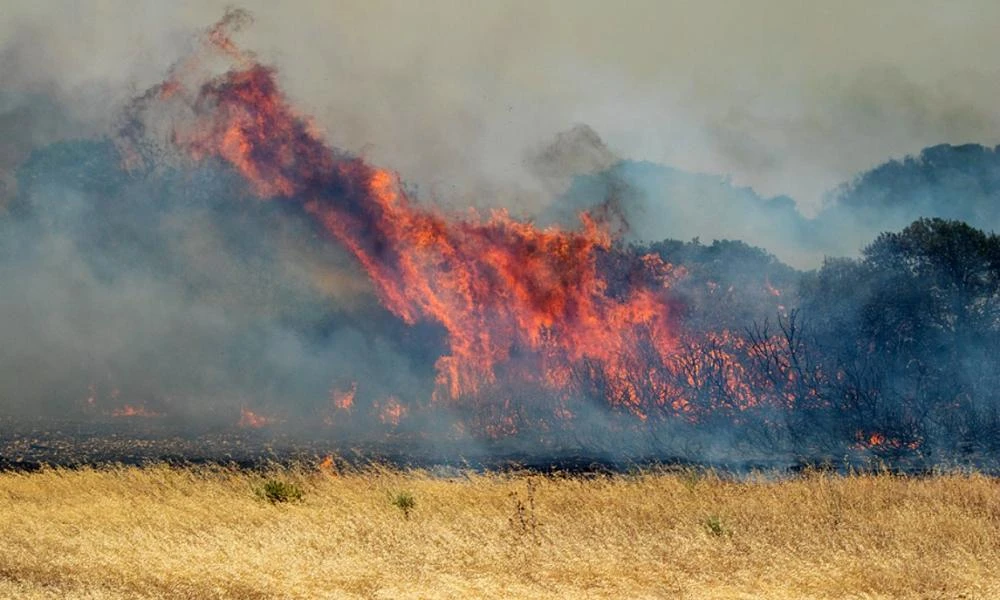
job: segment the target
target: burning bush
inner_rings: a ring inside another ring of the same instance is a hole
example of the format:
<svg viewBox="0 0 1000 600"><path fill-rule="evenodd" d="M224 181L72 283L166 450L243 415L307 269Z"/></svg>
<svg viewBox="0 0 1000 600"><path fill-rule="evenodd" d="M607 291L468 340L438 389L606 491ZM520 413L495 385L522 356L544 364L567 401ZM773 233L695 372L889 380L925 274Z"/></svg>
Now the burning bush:
<svg viewBox="0 0 1000 600"><path fill-rule="evenodd" d="M126 109L115 140L58 144L32 155L18 175L18 197L0 223L0 267L16 300L4 308L16 339L53 335L23 351L14 343L0 350L4 366L60 365L60 376L20 377L10 385L27 412L59 386L80 390L81 414L167 422L208 415L264 437L295 427L335 439L523 441L529 450L570 449L613 457L640 455L740 462L752 454L811 461L845 456L925 461L996 454L1000 441L1000 240L959 222L924 219L876 239L858 259L829 259L817 272L798 273L762 250L734 241L625 244L613 201L580 213L577 227L541 227L502 211L457 213L420 201L393 172L331 147L281 91L278 74L233 43L229 35L248 18L234 10L205 34L202 45ZM60 327L21 326L40 314Z"/></svg>

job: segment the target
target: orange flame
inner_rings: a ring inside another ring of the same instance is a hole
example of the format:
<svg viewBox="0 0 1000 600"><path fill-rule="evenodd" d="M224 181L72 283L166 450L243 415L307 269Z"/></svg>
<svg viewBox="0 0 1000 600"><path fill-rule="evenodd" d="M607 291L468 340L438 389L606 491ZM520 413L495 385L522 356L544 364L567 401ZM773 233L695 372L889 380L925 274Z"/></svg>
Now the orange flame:
<svg viewBox="0 0 1000 600"><path fill-rule="evenodd" d="M349 388L343 391L335 389L331 390L330 397L334 408L343 411L349 411L353 408L355 397L357 390L357 383L353 382Z"/></svg>
<svg viewBox="0 0 1000 600"><path fill-rule="evenodd" d="M353 411L356 393L357 393L357 382L352 382L351 386L345 390L334 388L330 390L330 407L323 418L324 425L332 426L344 415L350 415Z"/></svg>
<svg viewBox="0 0 1000 600"><path fill-rule="evenodd" d="M274 423L274 419L260 415L242 406L241 411L241 416L238 423L239 427L258 429Z"/></svg>
<svg viewBox="0 0 1000 600"><path fill-rule="evenodd" d="M404 405L394 396L389 396L381 405L377 405L379 417L382 423L394 426L398 426L401 421L408 414L408 408Z"/></svg>
<svg viewBox="0 0 1000 600"><path fill-rule="evenodd" d="M163 416L162 413L152 411L141 405L137 406L127 404L119 408L114 409L111 413L111 417L143 417L150 418Z"/></svg>
<svg viewBox="0 0 1000 600"><path fill-rule="evenodd" d="M855 447L859 449L865 449L900 450L902 449L915 450L919 449L921 445L921 440L917 439L907 441L896 437L889 437L883 433L879 432L873 432L866 434L862 431L857 431L856 436L858 442Z"/></svg>
<svg viewBox="0 0 1000 600"><path fill-rule="evenodd" d="M238 50L222 23L208 33L210 47L235 60L234 70L191 89L178 89L186 78L171 76L169 99L186 101L196 117L192 122L177 124L172 140L194 158L219 157L237 168L260 198L281 198L299 203L334 238L349 250L368 273L383 304L405 322L432 321L444 327L450 352L437 361L437 389L432 398L439 402L478 397L497 382L501 366L507 377L562 391L576 370L596 370L614 389L613 397L626 406L638 407L644 394L629 374L649 371L645 386L665 390L676 342L667 290L679 272L654 255L640 257L616 250L608 226L584 212L579 230L543 229L513 219L503 210L461 218L415 204L401 188L397 175L326 147L313 126L291 107L276 84L274 72ZM354 400L344 395L341 402L348 407Z"/></svg>
<svg viewBox="0 0 1000 600"><path fill-rule="evenodd" d="M793 377L792 370L779 366L778 380L756 381L744 364L750 351L747 341L726 331L689 340L678 331L669 288L686 273L653 254L642 256L622 248L600 211L581 213L579 229L543 228L514 219L504 210L460 216L417 203L405 192L396 174L326 146L313 124L294 109L279 89L274 70L259 64L230 39L229 33L247 20L244 16L229 13L205 35L205 49L230 61L234 68L220 77L196 76L199 56L183 61L157 89L141 99L141 107L151 102L183 103L191 119L173 121L172 142L192 159L220 158L241 174L257 197L297 203L331 238L345 247L367 273L383 305L406 323L433 322L444 328L448 352L436 361L436 378L430 404L482 405L490 420L480 429L493 436L513 433L524 418L520 398L540 389L551 402L547 413L553 422L573 419L572 398L597 397L644 420L656 411L672 411L693 419L703 404L699 390L711 389L736 412L767 402L795 402L794 394L782 391L781 377ZM382 421L396 426L405 415L408 407L393 395L375 408ZM334 410L352 411L357 387L330 392ZM240 424L259 421L245 410ZM765 289L776 298L781 292L767 282ZM142 126L123 131L126 135L142 131ZM754 391L769 388L769 397Z"/></svg>
<svg viewBox="0 0 1000 600"><path fill-rule="evenodd" d="M330 475L335 475L336 471L335 464L331 455L327 455L318 463L318 468L320 472Z"/></svg>

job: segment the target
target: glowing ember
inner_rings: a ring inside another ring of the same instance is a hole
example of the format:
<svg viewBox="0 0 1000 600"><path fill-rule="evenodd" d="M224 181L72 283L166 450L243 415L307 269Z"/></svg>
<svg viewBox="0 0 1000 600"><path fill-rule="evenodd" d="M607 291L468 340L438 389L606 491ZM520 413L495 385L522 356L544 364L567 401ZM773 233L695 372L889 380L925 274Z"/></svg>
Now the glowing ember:
<svg viewBox="0 0 1000 600"><path fill-rule="evenodd" d="M338 410L345 411L349 411L353 408L355 397L357 390L357 383L355 382L346 390L339 390L335 389L331 390L330 397L333 407Z"/></svg>
<svg viewBox="0 0 1000 600"><path fill-rule="evenodd" d="M382 423L394 426L398 426L402 419L406 416L408 411L407 407L400 402L395 396L389 396L384 402L375 404L378 411L379 418Z"/></svg>
<svg viewBox="0 0 1000 600"><path fill-rule="evenodd" d="M915 440L905 441L899 438L886 436L883 432L873 432L866 434L859 430L856 435L858 442L855 447L859 449L892 450L916 450L920 448L921 444L921 440Z"/></svg>
<svg viewBox="0 0 1000 600"><path fill-rule="evenodd" d="M257 414L244 407L241 410L241 416L238 423L239 427L258 429L274 423L273 419Z"/></svg>
<svg viewBox="0 0 1000 600"><path fill-rule="evenodd" d="M152 411L141 405L137 406L127 404L119 408L115 409L111 413L111 417L147 417L145 418L159 417L163 416L162 414L154 411Z"/></svg>
<svg viewBox="0 0 1000 600"><path fill-rule="evenodd" d="M319 470L323 473L330 475L336 474L336 470L334 462L332 456L326 455L320 462L317 466Z"/></svg>

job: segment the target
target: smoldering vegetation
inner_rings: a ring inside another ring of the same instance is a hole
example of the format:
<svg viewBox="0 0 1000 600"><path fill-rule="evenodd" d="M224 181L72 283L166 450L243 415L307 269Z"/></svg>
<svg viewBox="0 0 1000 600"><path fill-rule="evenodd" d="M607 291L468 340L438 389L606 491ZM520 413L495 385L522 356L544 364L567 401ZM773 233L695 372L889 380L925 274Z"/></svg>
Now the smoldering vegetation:
<svg viewBox="0 0 1000 600"><path fill-rule="evenodd" d="M729 413L724 422L739 424L734 429L722 425L723 431L735 431L752 447L771 447L776 453L821 458L833 463L859 451L894 464L916 463L928 465L967 461L992 465L997 453L998 412L996 352L1000 350L997 315L1000 239L956 220L919 219L899 232L883 233L865 247L860 258L827 259L819 270L796 274L796 297L770 317L746 317L736 352L742 371L710 371L708 402L721 407L738 405L739 387L726 377L747 383L758 403ZM713 355L699 362L712 365Z"/></svg>
<svg viewBox="0 0 1000 600"><path fill-rule="evenodd" d="M363 378L370 394L419 389L429 365L423 350L434 346L415 331L405 331L372 301L364 279L336 246L324 242L300 216L279 205L250 200L240 180L216 164L181 171L167 168L132 173L121 167L121 157L110 140L62 142L36 151L17 171L18 194L0 223L3 317L0 326L5 343L0 351L0 391L7 414L82 415L89 411L103 414L130 404L171 418L214 419L233 424L243 408L254 410L265 404L271 417L309 413L316 403L329 404L330 389Z"/></svg>
<svg viewBox="0 0 1000 600"><path fill-rule="evenodd" d="M548 212L553 221L565 222L571 212L603 198L615 198L630 228L627 234L634 252L653 252L688 271L673 289L685 307L682 329L696 342L682 344L690 365L679 384L686 399L703 406L693 434L677 435L688 445L678 451L725 461L734 456L806 457L840 465L858 458L927 465L966 461L995 464L998 405L996 375L999 240L991 231L997 222L1000 164L998 150L976 145L939 145L900 160L891 160L830 191L827 207L814 218L804 218L789 198L763 199L749 189L734 188L722 177L684 173L661 165L621 161L606 170L577 177L565 197L565 210ZM754 245L722 239L704 245L696 234L691 242L655 239L664 228L676 236L707 231L751 241ZM757 244L810 266L822 255L819 266L803 270L789 267Z"/></svg>
<svg viewBox="0 0 1000 600"><path fill-rule="evenodd" d="M831 192L826 209L807 218L788 197L765 198L724 178L620 159L589 126L579 125L530 157L533 174L556 199L532 215L539 225L573 227L581 210L595 212L619 238L598 259L612 298L629 290L643 257L656 256L677 268L669 290L677 340L673 362L663 366L654 348L646 348L649 368L615 376L584 360L575 362L564 389L555 390L502 365L481 395L433 401L449 340L435 323L406 324L381 305L363 269L293 202L262 202L235 169L219 160L131 162L113 137L77 137L83 130L54 96L49 103L17 97L0 122L4 130L26 129L4 145L4 201L0 224L0 395L6 418L74 421L155 419L181 431L207 427L255 429L354 441L390 440L403 446L558 456L568 451L607 459L676 459L734 466L810 463L851 464L874 460L919 467L963 462L993 468L1000 430L997 372L1000 241L992 234L1000 169L997 151L978 146L938 146L873 169ZM512 347L509 355L520 358L531 350Z"/></svg>
<svg viewBox="0 0 1000 600"><path fill-rule="evenodd" d="M8 418L104 419L130 405L178 427L236 426L246 409L265 416L268 427L375 441L394 431L426 438L456 436L455 423L474 428L461 434L484 444L498 444L488 425L515 417L519 427L497 446L527 453L573 449L596 456L666 457L733 465L880 459L896 464L928 466L962 461L991 466L1000 430L997 371L1000 240L958 220L920 219L898 232L880 234L857 258L830 258L814 271L795 270L764 250L738 241L667 240L618 246L617 253L653 253L686 270L671 290L679 310L681 369L677 372L682 407L645 397L641 421L606 395L611 391L588 373L577 374L573 417L553 420L550 397L535 387L512 382L514 406L495 407L487 397L466 406L429 410L435 359L445 351L442 332L429 325L407 326L381 308L356 265L289 204L254 200L237 174L218 163L127 170L111 140L57 142L35 151L16 171L17 194L0 221L0 267L3 282L0 392ZM377 415L390 396L407 409L403 419L387 423ZM349 393L350 409L336 412L335 402Z"/></svg>

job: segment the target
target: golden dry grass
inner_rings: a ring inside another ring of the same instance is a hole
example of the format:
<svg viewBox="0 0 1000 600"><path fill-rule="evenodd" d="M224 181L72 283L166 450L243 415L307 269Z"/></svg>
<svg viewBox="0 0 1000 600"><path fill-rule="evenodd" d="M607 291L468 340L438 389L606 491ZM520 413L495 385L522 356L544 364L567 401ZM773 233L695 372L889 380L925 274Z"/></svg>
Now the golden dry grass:
<svg viewBox="0 0 1000 600"><path fill-rule="evenodd" d="M445 479L424 473L380 470L334 475L301 469L274 475L302 486L306 495L301 503L272 504L256 495L264 476L221 469L179 469L162 467L0 474L0 596L14 598L703 598L1000 598L1000 483L988 477L949 475L927 478L816 475L778 481L731 481L682 473L583 478L467 474ZM410 491L417 503L408 519L392 500L399 491Z"/></svg>

